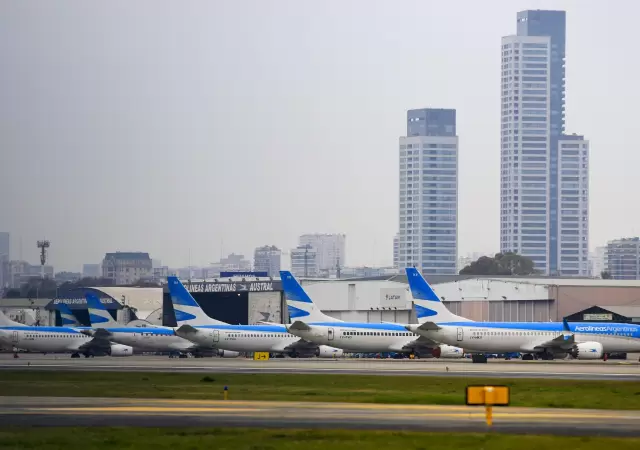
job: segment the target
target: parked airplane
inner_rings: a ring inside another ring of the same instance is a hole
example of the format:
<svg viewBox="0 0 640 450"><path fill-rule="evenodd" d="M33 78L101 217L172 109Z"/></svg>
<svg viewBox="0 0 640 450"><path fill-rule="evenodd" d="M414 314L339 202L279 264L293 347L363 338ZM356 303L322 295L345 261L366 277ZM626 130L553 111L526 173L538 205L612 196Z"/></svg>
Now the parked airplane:
<svg viewBox="0 0 640 450"><path fill-rule="evenodd" d="M132 327L120 324L114 319L99 298L94 293L87 293L86 297L92 329L87 330L83 333L121 344L131 346L137 350L143 351L166 352L177 352L192 353L197 356L201 356L198 350L198 346L187 340L175 335L173 329L169 327Z"/></svg>
<svg viewBox="0 0 640 450"><path fill-rule="evenodd" d="M601 359L606 352L640 352L640 325L621 323L592 323L542 322L474 322L451 313L422 276L415 268L407 268L406 271L418 316L430 319L418 325L406 325L407 329L427 338L450 345L458 345L470 352L483 352L473 355L473 362L487 362L484 353L504 353L513 352L524 353L523 360L534 360L534 355L546 360L553 359L557 356L569 355L576 359Z"/></svg>
<svg viewBox="0 0 640 450"><path fill-rule="evenodd" d="M79 357L82 353L85 357L106 355L115 356L129 356L133 355L133 349L126 345L115 344L100 338L87 336L78 329L70 327L27 326L11 320L0 311L0 339L7 344L15 348L34 352L51 353L70 353L73 358Z"/></svg>
<svg viewBox="0 0 640 450"><path fill-rule="evenodd" d="M60 313L61 318L62 322L62 326L75 327L81 326L80 322L77 319L67 304L63 303L58 303L57 308Z"/></svg>
<svg viewBox="0 0 640 450"><path fill-rule="evenodd" d="M322 358L330 358L342 356L343 350L326 345L316 345L287 332L285 325L279 324L247 325L232 325L210 318L186 289L177 277L168 277L168 285L178 327L175 334L202 346L217 349L222 357L233 357L238 356L240 352L260 352L281 353L294 357L315 355Z"/></svg>
<svg viewBox="0 0 640 450"><path fill-rule="evenodd" d="M289 313L292 320L296 319L292 324L287 326L289 332L309 341L324 345L331 345L352 352L396 352L447 358L462 358L463 350L457 346L443 345L430 339L425 338L408 331L403 324L385 323L379 323L345 322L325 315L316 305L291 273L287 271L280 271L282 285L286 296Z"/></svg>

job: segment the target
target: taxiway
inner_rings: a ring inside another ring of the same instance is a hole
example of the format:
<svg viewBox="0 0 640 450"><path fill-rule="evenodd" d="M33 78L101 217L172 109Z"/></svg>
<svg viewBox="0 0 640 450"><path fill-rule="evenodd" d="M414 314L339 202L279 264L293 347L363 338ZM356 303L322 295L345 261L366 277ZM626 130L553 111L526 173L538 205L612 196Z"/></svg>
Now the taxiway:
<svg viewBox="0 0 640 450"><path fill-rule="evenodd" d="M14 359L9 355L0 355L0 370L24 369L35 370L147 372L218 373L227 373L350 374L389 376L398 375L511 378L538 378L563 379L640 381L640 365L636 362L614 361L551 361L491 360L486 364L474 364L469 360L385 360L339 359L334 360L318 359L273 359L266 361L258 361L242 358L225 359L221 358L183 359L149 356L138 356L118 358L107 357L84 359L72 359L67 355L51 355L21 354L20 358Z"/></svg>
<svg viewBox="0 0 640 450"><path fill-rule="evenodd" d="M487 431L484 409L480 407L454 406L373 404L283 402L139 399L0 397L0 424L12 426L130 426L156 427L163 426L224 426L302 428L325 428L458 431ZM493 424L490 429L497 432L574 435L640 436L640 411L622 411L496 407L493 414Z"/></svg>

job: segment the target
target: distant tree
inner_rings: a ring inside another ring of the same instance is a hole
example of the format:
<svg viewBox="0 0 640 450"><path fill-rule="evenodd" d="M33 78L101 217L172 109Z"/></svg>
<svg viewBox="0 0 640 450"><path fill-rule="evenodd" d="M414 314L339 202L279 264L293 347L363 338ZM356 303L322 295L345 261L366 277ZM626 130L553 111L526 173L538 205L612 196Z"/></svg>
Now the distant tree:
<svg viewBox="0 0 640 450"><path fill-rule="evenodd" d="M459 272L462 275L518 275L522 276L536 273L534 261L527 257L511 252L505 253L498 253L493 257L483 256L465 267Z"/></svg>
<svg viewBox="0 0 640 450"><path fill-rule="evenodd" d="M611 275L610 272L605 270L601 272L601 278L604 279L611 279Z"/></svg>

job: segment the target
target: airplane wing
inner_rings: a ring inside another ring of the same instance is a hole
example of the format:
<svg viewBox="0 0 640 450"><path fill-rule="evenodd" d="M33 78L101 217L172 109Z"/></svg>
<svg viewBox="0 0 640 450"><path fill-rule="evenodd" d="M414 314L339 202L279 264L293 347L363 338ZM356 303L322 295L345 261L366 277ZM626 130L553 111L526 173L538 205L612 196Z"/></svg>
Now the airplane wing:
<svg viewBox="0 0 640 450"><path fill-rule="evenodd" d="M109 340L113 337L113 333L108 330L104 328L98 328L91 330L92 332L93 333L89 335L97 339L102 339Z"/></svg>
<svg viewBox="0 0 640 450"><path fill-rule="evenodd" d="M94 337L94 338L77 346L76 348L70 348L69 350L79 351L92 350L96 350L100 353L107 353L110 351L112 343L110 340L103 337Z"/></svg>
<svg viewBox="0 0 640 450"><path fill-rule="evenodd" d="M423 336L419 336L419 337L406 343L402 348L402 350L431 350L441 344Z"/></svg>
<svg viewBox="0 0 640 450"><path fill-rule="evenodd" d="M542 342L533 346L529 351L534 351L546 349L569 350L574 346L575 342L575 338L573 334L570 335L562 334L550 340Z"/></svg>

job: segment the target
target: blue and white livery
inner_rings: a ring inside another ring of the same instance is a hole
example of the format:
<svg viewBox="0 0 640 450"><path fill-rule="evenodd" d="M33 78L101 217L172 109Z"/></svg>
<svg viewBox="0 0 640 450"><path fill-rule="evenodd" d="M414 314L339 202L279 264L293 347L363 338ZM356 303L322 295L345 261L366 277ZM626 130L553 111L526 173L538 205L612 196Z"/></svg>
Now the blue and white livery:
<svg viewBox="0 0 640 450"><path fill-rule="evenodd" d="M187 340L175 335L174 330L168 327L136 327L124 326L115 321L100 299L94 293L86 293L86 297L91 325L93 329L84 331L84 333L113 342L129 346L139 351L160 352L176 352L195 353L198 357L197 345Z"/></svg>
<svg viewBox="0 0 640 450"><path fill-rule="evenodd" d="M342 350L333 347L311 343L289 333L284 325L280 324L246 325L232 325L210 318L186 289L177 277L168 277L168 285L178 327L175 331L177 335L201 346L219 350L220 355L224 357L236 356L241 352L263 352L282 353L293 357L315 355L324 358L330 358L342 356Z"/></svg>
<svg viewBox="0 0 640 450"><path fill-rule="evenodd" d="M378 323L346 322L330 317L322 313L295 278L289 271L281 271L280 274L290 316L293 323L287 327L289 332L309 341L322 345L329 345L337 347L349 352L395 352L447 358L460 358L464 355L462 349L456 346L442 345L432 340L416 335L412 332L408 331L404 325L391 323Z"/></svg>
<svg viewBox="0 0 640 450"><path fill-rule="evenodd" d="M77 327L81 326L80 322L77 319L67 304L63 303L58 303L56 306L60 314L62 326Z"/></svg>
<svg viewBox="0 0 640 450"><path fill-rule="evenodd" d="M431 319L419 325L407 325L406 328L428 339L447 344L460 346L470 353L505 353L514 352L523 353L523 359L533 359L534 355L544 359L553 359L557 356L571 356L577 359L598 359L603 357L604 353L615 352L640 352L640 325L619 323L577 323L557 322L474 322L450 313L420 273L414 268L407 268L406 271L418 316L423 311L435 312ZM475 362L483 362L487 359L473 357Z"/></svg>
<svg viewBox="0 0 640 450"><path fill-rule="evenodd" d="M0 339L5 344L18 349L42 353L71 353L71 357L79 357L82 353L85 357L106 355L115 356L130 356L134 353L130 346L115 344L101 338L88 336L82 332L80 328L66 327L26 326L11 320L0 311Z"/></svg>

